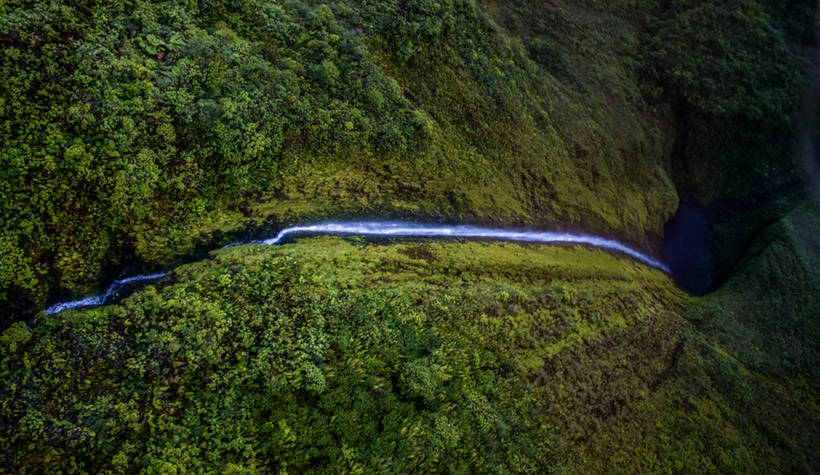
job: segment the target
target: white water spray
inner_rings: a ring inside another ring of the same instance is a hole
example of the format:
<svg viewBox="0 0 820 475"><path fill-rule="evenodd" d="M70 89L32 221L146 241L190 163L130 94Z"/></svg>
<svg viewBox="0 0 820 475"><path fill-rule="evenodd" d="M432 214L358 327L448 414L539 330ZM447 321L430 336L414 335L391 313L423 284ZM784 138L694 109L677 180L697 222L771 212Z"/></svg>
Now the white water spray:
<svg viewBox="0 0 820 475"><path fill-rule="evenodd" d="M282 230L273 238L259 241L229 243L225 248L245 244L255 244L274 245L280 243L286 236L296 234L341 234L367 236L399 237L476 238L541 243L559 243L582 244L625 254L639 261L669 273L669 268L657 260L617 241L592 235L546 231L520 231L461 225L454 226L440 225L424 225L394 222L329 222L309 225L289 227ZM124 285L132 283L159 279L166 274L156 274L132 277L116 281L101 295L87 297L79 300L55 304L45 310L46 314L58 313L64 310L101 305Z"/></svg>
<svg viewBox="0 0 820 475"><path fill-rule="evenodd" d="M286 228L281 231L274 238L254 242L269 245L277 244L288 235L302 233L337 234L347 234L367 236L428 237L475 238L544 243L578 243L623 253L639 261L669 273L668 267L662 263L617 241L591 235L546 231L519 231L462 225L453 226L439 225L422 225L393 222L360 222L336 223L332 222Z"/></svg>
<svg viewBox="0 0 820 475"><path fill-rule="evenodd" d="M104 294L85 297L85 298L73 301L58 303L51 306L43 311L47 314L55 314L66 310L83 307L89 307L102 305L121 288L126 285L139 282L154 280L164 277L166 273L156 273L158 274L143 275L135 276L115 281L106 290Z"/></svg>

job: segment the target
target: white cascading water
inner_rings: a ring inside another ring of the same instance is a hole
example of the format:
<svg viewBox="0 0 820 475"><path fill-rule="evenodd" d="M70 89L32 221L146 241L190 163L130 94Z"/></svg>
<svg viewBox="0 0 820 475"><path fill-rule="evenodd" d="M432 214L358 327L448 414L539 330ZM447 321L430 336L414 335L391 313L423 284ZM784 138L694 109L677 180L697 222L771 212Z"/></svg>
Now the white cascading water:
<svg viewBox="0 0 820 475"><path fill-rule="evenodd" d="M156 273L158 274L143 275L135 276L115 281L106 290L104 294L85 297L85 298L73 301L58 303L51 306L43 311L47 314L54 314L66 310L83 307L89 307L102 305L122 287L129 284L146 281L155 280L165 276L165 273Z"/></svg>
<svg viewBox="0 0 820 475"><path fill-rule="evenodd" d="M652 258L617 241L590 235L561 232L543 231L520 231L461 225L454 226L438 225L422 225L393 222L364 222L336 223L332 222L286 228L281 231L274 238L253 242L269 245L277 244L288 235L300 233L345 234L372 236L477 238L544 243L578 243L623 253L639 261L669 273L667 266Z"/></svg>
<svg viewBox="0 0 820 475"><path fill-rule="evenodd" d="M520 231L488 228L464 225L449 226L445 225L424 225L395 222L328 222L309 225L289 227L282 230L273 238L265 240L233 243L223 247L229 247L246 244L255 244L274 245L280 243L286 236L294 234L342 234L368 236L401 237L476 238L541 243L561 243L582 244L625 254L639 261L669 273L668 267L662 263L617 241L591 235L561 232L543 231ZM156 274L136 276L116 281L101 295L87 297L79 300L54 304L45 310L45 314L53 314L70 309L102 305L124 285L142 281L156 280L164 276L164 272Z"/></svg>

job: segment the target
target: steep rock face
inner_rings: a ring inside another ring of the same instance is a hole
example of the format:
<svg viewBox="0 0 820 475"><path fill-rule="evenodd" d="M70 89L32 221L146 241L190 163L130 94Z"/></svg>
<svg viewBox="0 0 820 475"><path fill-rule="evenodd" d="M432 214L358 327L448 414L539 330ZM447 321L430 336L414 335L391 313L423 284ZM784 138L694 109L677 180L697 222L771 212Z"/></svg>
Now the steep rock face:
<svg viewBox="0 0 820 475"><path fill-rule="evenodd" d="M178 268L166 280L110 306L53 315L28 331L22 321L4 332L0 340L0 395L3 401L0 461L10 469L149 471L310 471L482 471L657 472L661 471L780 472L808 471L817 466L820 418L817 408L817 242L802 239L818 235L815 211L801 208L771 230L771 242L761 242L760 256L750 255L743 266L747 271L705 299L686 297L664 273L596 250L471 242L366 242L357 238L307 238L278 247L250 245L215 251L208 260Z"/></svg>
<svg viewBox="0 0 820 475"><path fill-rule="evenodd" d="M820 226L817 209L802 200L799 171L791 161L813 1L478 1L196 2L110 1L91 4L8 1L0 7L2 148L0 160L0 311L5 319L0 350L0 458L3 467L61 470L308 471L608 471L809 472L819 465L818 344L820 340ZM477 243L363 243L360 239L313 238L277 249L248 246L217 251L207 260L175 269L169 278L114 305L24 323L51 293L86 291L123 266L163 265L245 230L329 216L372 215L533 226L576 226L648 245L656 242L681 199L709 210L718 291L703 298L687 297L662 273L592 250Z"/></svg>
<svg viewBox="0 0 820 475"><path fill-rule="evenodd" d="M540 227L561 225L616 235L640 245L657 244L665 222L675 211L679 194L706 201L794 179L781 164L802 72L799 63L810 29L804 20L814 6L805 1L784 10L777 2L738 1L731 5L693 2L477 2L473 0L404 3L345 1L329 3L298 1L275 4L257 1L180 3L110 1L86 8L63 2L10 2L0 11L0 36L4 45L2 189L0 244L0 294L9 319L41 306L47 295L86 292L123 267L167 265L199 248L226 241L228 235L277 223L350 215L395 216ZM722 76L739 80L736 89L719 80Z"/></svg>
<svg viewBox="0 0 820 475"><path fill-rule="evenodd" d="M816 46L817 10L813 1L786 4L778 1L742 1L721 2L676 0L665 2L610 2L603 6L599 2L525 1L491 3L495 18L528 45L531 52L561 80L568 91L582 83L585 100L595 104L597 97L606 97L597 108L611 112L616 119L629 123L627 116L650 122L636 125L663 143L662 161L682 203L704 207L714 231L709 250L714 268L712 279L717 286L725 281L757 234L797 205L803 194L804 168L798 159L801 139L817 127L817 65L809 61ZM638 91L646 108L634 101L631 92ZM619 130L620 137L629 137L630 126Z"/></svg>
<svg viewBox="0 0 820 475"><path fill-rule="evenodd" d="M712 336L729 349L745 364L756 370L773 376L794 377L804 376L814 392L820 389L820 370L816 364L820 356L820 266L820 212L816 203L808 199L776 223L767 228L753 243L733 275L723 287L690 310L689 315L703 331Z"/></svg>
<svg viewBox="0 0 820 475"><path fill-rule="evenodd" d="M0 460L9 469L116 471L289 471L338 473L346 470L407 472L546 471L560 468L592 435L611 430L619 415L632 414L653 397L654 388L668 377L684 321L680 316L685 297L662 272L596 250L472 242L364 243L359 239L321 237L275 247L248 245L213 252L211 259L178 268L160 288L150 287L116 305L58 314L27 331L22 323L4 332L0 349L0 395L3 401ZM615 465L628 468L629 459Z"/></svg>

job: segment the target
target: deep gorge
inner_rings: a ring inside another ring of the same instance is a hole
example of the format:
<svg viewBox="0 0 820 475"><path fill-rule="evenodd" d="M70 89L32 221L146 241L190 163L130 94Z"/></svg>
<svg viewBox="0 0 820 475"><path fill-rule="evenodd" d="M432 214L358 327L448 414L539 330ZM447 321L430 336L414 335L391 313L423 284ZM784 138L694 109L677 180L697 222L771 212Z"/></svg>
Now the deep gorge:
<svg viewBox="0 0 820 475"><path fill-rule="evenodd" d="M820 14L815 0L553 0L367 0L102 0L94 2L10 0L0 6L0 466L14 473L443 473L814 473L820 465L820 214L817 197L817 145L820 141Z"/></svg>

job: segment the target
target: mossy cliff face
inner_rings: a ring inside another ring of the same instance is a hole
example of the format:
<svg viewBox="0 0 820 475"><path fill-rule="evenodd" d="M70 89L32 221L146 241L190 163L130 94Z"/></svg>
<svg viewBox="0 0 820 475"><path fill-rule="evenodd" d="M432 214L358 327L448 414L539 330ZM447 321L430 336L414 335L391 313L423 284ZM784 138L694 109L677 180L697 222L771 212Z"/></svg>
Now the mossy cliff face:
<svg viewBox="0 0 820 475"><path fill-rule="evenodd" d="M800 178L791 161L813 1L473 1L109 1L85 4L55 0L0 5L0 137L0 306L4 331L0 340L0 465L13 471L292 472L809 472L819 465L818 345L820 225L816 208L778 193ZM478 242L384 241L313 237L275 248L251 245L216 251L201 262L178 267L165 279L116 305L49 316L36 313L50 294L86 292L120 269L169 265L240 233L309 219L368 215L544 227L571 226L652 247L680 199L728 210L713 227L727 283L708 297L689 298L663 273L597 250ZM738 214L731 203L753 204Z"/></svg>
<svg viewBox="0 0 820 475"><path fill-rule="evenodd" d="M469 242L381 244L335 238L312 238L275 248L250 245L215 252L212 259L178 268L160 289L150 287L118 305L55 315L28 332L16 326L5 332L2 352L3 466L18 469L37 464L41 469L185 471L399 471L539 471L559 467L574 447L636 401L646 400L668 371L684 321L679 316L685 298L662 273L594 250Z"/></svg>
<svg viewBox="0 0 820 475"><path fill-rule="evenodd" d="M731 279L719 290L691 308L688 315L703 331L714 337L734 352L741 361L758 371L775 376L804 378L810 389L816 392L820 383L820 371L817 364L820 353L820 210L814 201L805 201L786 216L766 229L754 242Z"/></svg>
<svg viewBox="0 0 820 475"><path fill-rule="evenodd" d="M0 9L0 39L3 43L0 187L0 285L9 319L41 306L49 294L87 292L124 265L167 265L199 248L226 241L226 235L277 223L350 215L397 216L542 227L562 225L615 235L643 246L656 241L682 193L711 199L725 189L738 196L761 183L789 181L790 173L760 167L788 158L789 126L799 89L811 1L782 9L777 2L737 1L733 5L691 2L478 2L470 0L407 3L344 1L132 2L108 1L86 6L55 2L6 2ZM766 137L766 147L738 136ZM724 76L739 80L737 89L720 82Z"/></svg>
<svg viewBox="0 0 820 475"><path fill-rule="evenodd" d="M774 362L756 359L751 340L730 338L710 328L730 328L734 314L709 314L690 321L682 316L720 303L720 294L700 301L685 296L663 273L595 250L470 242L367 243L358 239L312 238L274 248L252 245L217 251L206 261L177 268L159 288L150 287L113 306L57 314L28 331L20 323L2 334L2 463L10 469L114 471L361 472L515 472L800 471L817 465L818 421L816 382L810 367L791 364L816 360L816 339L802 330L800 358ZM746 321L747 333L769 331L756 320ZM793 335L790 315L783 315L782 335ZM782 348L768 348L766 355L786 354ZM744 279L765 279L754 271Z"/></svg>

